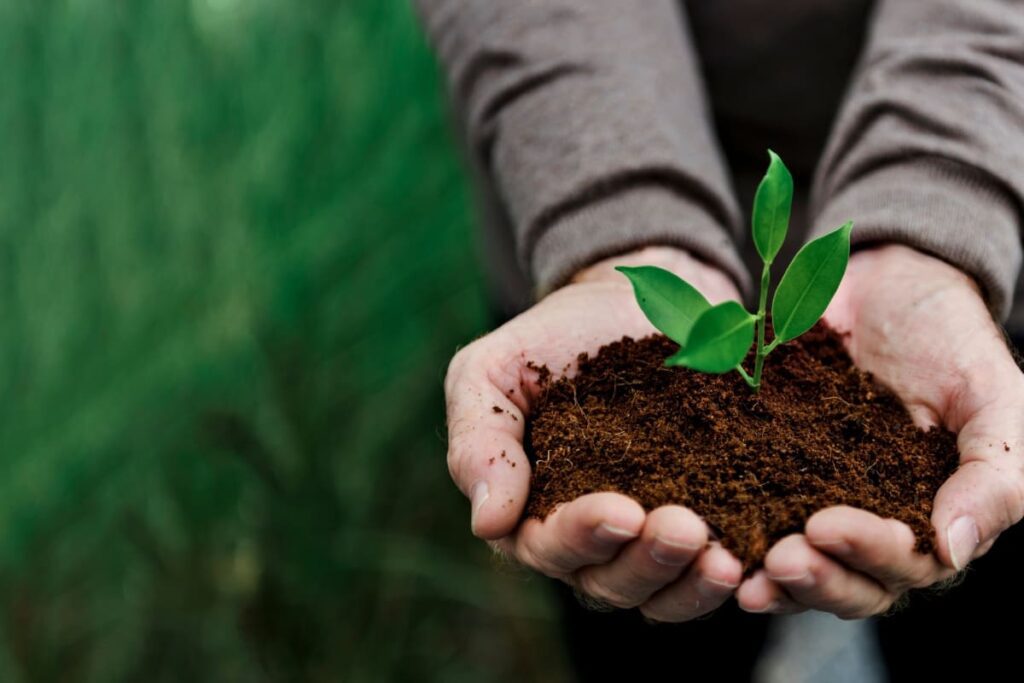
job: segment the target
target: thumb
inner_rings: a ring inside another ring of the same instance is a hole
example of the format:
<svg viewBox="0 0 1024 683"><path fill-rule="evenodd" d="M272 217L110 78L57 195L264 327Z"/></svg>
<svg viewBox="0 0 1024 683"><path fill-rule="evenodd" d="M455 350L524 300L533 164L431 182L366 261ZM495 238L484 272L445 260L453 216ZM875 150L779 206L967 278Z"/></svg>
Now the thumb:
<svg viewBox="0 0 1024 683"><path fill-rule="evenodd" d="M456 485L470 501L472 532L480 538L491 540L502 538L513 531L518 524L528 496L531 468L523 447L525 399L519 386L498 386L491 381L488 369L494 361L491 354L471 345L457 355L450 366L445 384L448 418L449 443L447 459L450 473Z"/></svg>
<svg viewBox="0 0 1024 683"><path fill-rule="evenodd" d="M1021 520L1024 515L1024 379L1009 354L1001 349L991 359L974 367L962 389L956 393L947 418L954 427L959 424L957 444L960 455L960 467L938 491L933 508L932 521L937 533L937 556L942 563L958 571L989 549L1000 533Z"/></svg>
<svg viewBox="0 0 1024 683"><path fill-rule="evenodd" d="M981 441L960 439L961 465L937 492L931 520L937 532L937 555L943 564L958 571L963 569L970 561L984 553L1000 533L1024 518L1024 438L1017 437L1012 439L985 439ZM1015 425L1001 433L1018 432L1020 428Z"/></svg>

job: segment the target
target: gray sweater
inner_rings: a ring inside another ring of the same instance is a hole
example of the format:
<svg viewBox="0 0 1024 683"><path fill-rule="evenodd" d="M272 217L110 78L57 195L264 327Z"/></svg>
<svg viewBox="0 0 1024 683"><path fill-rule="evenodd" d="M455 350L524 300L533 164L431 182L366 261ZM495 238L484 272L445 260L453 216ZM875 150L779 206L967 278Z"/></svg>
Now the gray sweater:
<svg viewBox="0 0 1024 683"><path fill-rule="evenodd" d="M767 164L766 147L784 157L798 184L793 230L820 234L852 218L854 243L903 242L949 261L975 277L996 317L1008 317L1021 261L1019 230L1024 202L1024 3L1019 0L710 0L682 3L671 0L417 0L423 22L445 68L461 131L479 184L494 293L509 313L567 280L577 269L605 257L650 244L678 245L723 268L749 293L751 256L746 219L754 187Z"/></svg>

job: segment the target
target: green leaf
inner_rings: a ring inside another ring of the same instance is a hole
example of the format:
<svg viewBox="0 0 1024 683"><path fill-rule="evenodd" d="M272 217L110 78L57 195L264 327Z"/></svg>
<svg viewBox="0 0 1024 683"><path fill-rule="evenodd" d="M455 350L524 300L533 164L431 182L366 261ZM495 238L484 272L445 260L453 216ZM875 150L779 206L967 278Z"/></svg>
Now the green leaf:
<svg viewBox="0 0 1024 683"><path fill-rule="evenodd" d="M703 295L691 285L669 271L653 266L630 267L620 266L615 269L626 275L632 284L636 298L641 309L653 325L671 339L682 346L685 342L695 321L710 305Z"/></svg>
<svg viewBox="0 0 1024 683"><path fill-rule="evenodd" d="M824 312L840 284L849 259L852 221L834 231L808 243L797 254L785 272L774 294L772 305L772 319L775 336L779 343L794 339L811 328Z"/></svg>
<svg viewBox="0 0 1024 683"><path fill-rule="evenodd" d="M786 237L790 217L793 194L793 178L780 158L773 151L769 150L770 162L769 167L757 190L753 203L752 224L753 242L764 263L772 263L779 251Z"/></svg>
<svg viewBox="0 0 1024 683"><path fill-rule="evenodd" d="M753 341L754 327L757 317L749 313L736 301L727 301L708 309L697 319L683 349L667 359L664 364L671 366L682 365L702 372L713 373L723 373L734 369L745 357Z"/></svg>

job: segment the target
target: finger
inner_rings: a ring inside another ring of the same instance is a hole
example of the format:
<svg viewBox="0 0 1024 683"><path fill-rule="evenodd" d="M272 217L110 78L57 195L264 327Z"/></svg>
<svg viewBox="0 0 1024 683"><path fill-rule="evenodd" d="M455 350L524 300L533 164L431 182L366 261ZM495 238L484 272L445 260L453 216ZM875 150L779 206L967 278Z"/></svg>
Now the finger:
<svg viewBox="0 0 1024 683"><path fill-rule="evenodd" d="M937 493L933 509L932 522L937 531L937 555L946 566L959 570L989 547L999 534L1020 520L1024 514L1024 379L1002 346L998 352L978 359L970 367L963 386L956 394L948 415L950 428L958 432L957 444L960 455L960 467Z"/></svg>
<svg viewBox="0 0 1024 683"><path fill-rule="evenodd" d="M837 506L816 512L805 525L805 537L813 547L849 567L871 577L892 593L899 594L911 588L925 587L951 575L952 571L942 566L932 554L919 553L915 550L916 540L912 530L905 523L892 519L884 519L868 511L846 506Z"/></svg>
<svg viewBox="0 0 1024 683"><path fill-rule="evenodd" d="M471 500L471 526L475 535L486 539L496 539L511 533L521 517L529 489L530 465L522 446L525 403L511 373L490 372L496 358L488 350L484 339L456 354L449 368L445 383L449 442L447 459L450 473L457 486ZM500 378L498 385L491 380L492 375Z"/></svg>
<svg viewBox="0 0 1024 683"><path fill-rule="evenodd" d="M679 506L665 506L656 509L647 516L640 538L632 542L613 560L607 564L584 567L576 574L577 586L585 593L615 607L628 608L638 606L649 598L652 594L677 578L707 544L707 528L702 519L690 510Z"/></svg>
<svg viewBox="0 0 1024 683"><path fill-rule="evenodd" d="M621 494L603 492L586 495L555 509L545 520L529 519L524 522L514 537L512 552L523 563L549 576L561 577L585 566L604 563L616 556L623 546L639 536L643 528L646 515L639 503Z"/></svg>
<svg viewBox="0 0 1024 683"><path fill-rule="evenodd" d="M809 608L832 613L844 619L863 618L883 612L890 606L897 596L890 593L880 584L864 575L844 567L810 545L802 534L794 534L779 541L769 552L765 559L765 571L768 578L779 585L797 602Z"/></svg>
<svg viewBox="0 0 1024 683"><path fill-rule="evenodd" d="M764 570L760 569L742 583L736 591L737 602L743 610L753 613L790 614L806 611L806 607L796 602L775 582L770 579Z"/></svg>
<svg viewBox="0 0 1024 683"><path fill-rule="evenodd" d="M960 571L996 538L1000 533L1019 521L1024 513L1024 477L1020 472L1021 464L1000 458L991 460L974 460L962 463L958 470L942 486L937 493L932 514L932 523L938 532L936 553L944 565Z"/></svg>
<svg viewBox="0 0 1024 683"><path fill-rule="evenodd" d="M686 573L672 584L655 594L640 607L641 614L650 619L663 622L682 622L696 618L717 609L733 594L740 582L743 568L738 560L721 547L720 543L714 542L704 550Z"/></svg>

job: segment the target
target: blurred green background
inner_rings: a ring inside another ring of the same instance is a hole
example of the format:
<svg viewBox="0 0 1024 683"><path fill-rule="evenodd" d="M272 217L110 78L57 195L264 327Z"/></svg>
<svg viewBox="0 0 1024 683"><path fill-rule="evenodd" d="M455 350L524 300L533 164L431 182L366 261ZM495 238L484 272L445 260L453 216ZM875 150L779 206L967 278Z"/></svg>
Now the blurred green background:
<svg viewBox="0 0 1024 683"><path fill-rule="evenodd" d="M474 254L470 200L445 115L437 69L405 0L298 1L292 0L0 0L0 379L5 399L0 428L0 681L555 681L564 675L553 611L544 584L496 564L468 532L468 506L448 480L444 459L443 373L454 348L486 329L488 311Z"/></svg>

